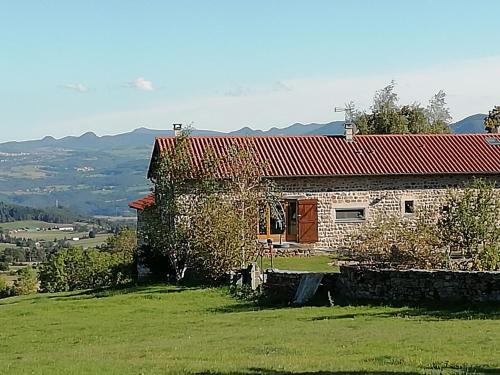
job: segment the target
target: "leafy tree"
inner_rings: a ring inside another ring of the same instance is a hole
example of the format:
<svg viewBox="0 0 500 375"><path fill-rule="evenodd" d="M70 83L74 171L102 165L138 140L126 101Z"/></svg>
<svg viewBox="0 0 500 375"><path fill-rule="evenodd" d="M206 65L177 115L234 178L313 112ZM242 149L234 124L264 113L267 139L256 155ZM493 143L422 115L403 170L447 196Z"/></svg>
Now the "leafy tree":
<svg viewBox="0 0 500 375"><path fill-rule="evenodd" d="M89 238L95 238L96 236L95 232L96 231L93 230L89 231L89 235L88 233Z"/></svg>
<svg viewBox="0 0 500 375"><path fill-rule="evenodd" d="M31 267L27 267L19 270L17 279L14 283L12 290L14 295L21 295L37 293L38 288L37 272Z"/></svg>
<svg viewBox="0 0 500 375"><path fill-rule="evenodd" d="M217 158L212 150L208 150L202 158L202 162L195 165L189 148L188 132L175 139L175 144L155 161L153 191L155 198L155 204L143 211L146 222L143 229L143 235L147 246L140 247L140 258L153 269L159 264L166 265L162 275L169 273L176 281L182 280L188 268L194 270L198 276L202 276L211 281L217 281L230 270L245 263L255 252L256 246L258 215L258 206L269 201L271 186L262 177L262 167L255 162L252 146L249 142L229 150L223 157ZM219 173L221 162L227 174L223 179Z"/></svg>
<svg viewBox="0 0 500 375"><path fill-rule="evenodd" d="M496 270L500 269L500 197L494 183L481 179L475 179L467 185L463 191L457 190L450 190L447 201L438 224L442 241L452 249L460 252L474 261L473 267L477 269Z"/></svg>
<svg viewBox="0 0 500 375"><path fill-rule="evenodd" d="M134 259L134 256L137 245L137 240L136 231L129 229L122 229L118 235L114 236L108 238L103 250L116 254L121 257L124 263L132 263Z"/></svg>
<svg viewBox="0 0 500 375"><path fill-rule="evenodd" d="M446 105L446 96L445 91L441 90L432 97L426 109L427 116L431 133L446 133L450 131L449 126L452 118Z"/></svg>
<svg viewBox="0 0 500 375"><path fill-rule="evenodd" d="M202 193L199 188L203 186L199 182L202 177L194 167L191 160L188 142L189 129L183 131L180 136L176 138L174 147L166 151L155 161L153 178L154 182L153 192L155 199L155 204L144 210L143 215L148 224L144 226L143 234L148 245L147 253L140 254L146 263L151 259L164 257L168 259L169 270L165 270L165 274L173 273L174 279L178 281L184 278L186 270L193 265L194 257L193 243L190 239L191 234L190 219L195 215ZM144 252L147 248L141 248Z"/></svg>
<svg viewBox="0 0 500 375"><path fill-rule="evenodd" d="M222 280L229 270L238 268L241 264L241 223L243 218L239 215L235 207L228 202L214 197L210 197L201 205L198 219L194 222L193 229L193 238L195 242L196 252L195 268L201 278L217 283Z"/></svg>
<svg viewBox="0 0 500 375"><path fill-rule="evenodd" d="M497 132L500 127L500 106L496 106L491 110L489 111L488 116L486 116L484 120L485 130L491 133Z"/></svg>
<svg viewBox="0 0 500 375"><path fill-rule="evenodd" d="M404 134L409 133L413 134L426 133L450 133L449 125L451 120L449 110L446 106L446 96L444 92L440 91L430 100L427 108L422 107L416 103L409 105L400 106L398 96L395 90L395 82L391 81L389 85L376 92L373 101L370 114L362 111L354 111L352 114L353 120L361 134Z"/></svg>

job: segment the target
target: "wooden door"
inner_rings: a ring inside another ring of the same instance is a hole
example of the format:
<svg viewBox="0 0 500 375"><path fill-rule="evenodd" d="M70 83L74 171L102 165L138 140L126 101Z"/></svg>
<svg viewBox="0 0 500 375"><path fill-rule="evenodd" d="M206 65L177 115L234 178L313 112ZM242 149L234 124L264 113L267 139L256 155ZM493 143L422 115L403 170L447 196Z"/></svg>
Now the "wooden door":
<svg viewBox="0 0 500 375"><path fill-rule="evenodd" d="M318 241L318 223L317 200L315 199L306 199L298 201L298 243L313 243Z"/></svg>

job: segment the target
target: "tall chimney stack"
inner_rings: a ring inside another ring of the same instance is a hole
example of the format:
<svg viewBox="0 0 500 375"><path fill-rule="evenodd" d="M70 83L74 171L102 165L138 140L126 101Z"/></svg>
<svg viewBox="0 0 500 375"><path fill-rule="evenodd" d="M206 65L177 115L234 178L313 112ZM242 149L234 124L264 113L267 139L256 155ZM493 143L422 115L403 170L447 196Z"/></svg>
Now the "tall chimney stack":
<svg viewBox="0 0 500 375"><path fill-rule="evenodd" d="M345 140L348 142L354 142L355 129L355 125L352 123L348 123L347 121L344 125L345 131L344 136L345 134Z"/></svg>
<svg viewBox="0 0 500 375"><path fill-rule="evenodd" d="M173 124L174 136L176 137L180 137L182 132L182 124Z"/></svg>

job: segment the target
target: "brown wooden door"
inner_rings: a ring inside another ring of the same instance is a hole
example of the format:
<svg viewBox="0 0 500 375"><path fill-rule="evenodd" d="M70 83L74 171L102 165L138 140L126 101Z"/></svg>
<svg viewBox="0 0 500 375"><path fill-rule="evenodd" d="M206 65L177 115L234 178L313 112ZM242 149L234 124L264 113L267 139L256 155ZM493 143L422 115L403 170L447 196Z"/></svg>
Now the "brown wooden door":
<svg viewBox="0 0 500 375"><path fill-rule="evenodd" d="M298 201L298 211L299 215L298 226L298 243L313 243L318 241L318 224L317 203L317 199L305 199Z"/></svg>

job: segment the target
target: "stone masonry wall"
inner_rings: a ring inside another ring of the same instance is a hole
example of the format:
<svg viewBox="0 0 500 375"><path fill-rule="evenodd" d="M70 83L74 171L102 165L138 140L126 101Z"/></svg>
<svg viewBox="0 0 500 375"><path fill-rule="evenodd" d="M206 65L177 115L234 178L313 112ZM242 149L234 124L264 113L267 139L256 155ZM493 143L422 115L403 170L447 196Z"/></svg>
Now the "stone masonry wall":
<svg viewBox="0 0 500 375"><path fill-rule="evenodd" d="M411 219L412 215L403 214L402 201L407 200L414 200L416 210L424 208L432 210L436 210L445 198L449 188L463 186L464 182L470 180L473 176L455 175L437 175L435 176L389 176L327 177L305 178L301 177L277 179L275 181L278 187L284 194L284 198L313 198L318 199L318 235L319 241L314 247L321 248L340 248L344 246L348 237L358 229L361 224L372 221L379 215L394 215ZM335 222L335 208L365 208L366 220L355 222ZM500 174L484 177L492 181L500 181Z"/></svg>
<svg viewBox="0 0 500 375"><path fill-rule="evenodd" d="M432 271L420 270L371 269L354 266L340 266L340 273L325 273L320 286L315 296L316 301L328 304L328 299L339 299L349 302L378 302L401 303L440 302L500 302L500 272L473 272L436 270ZM307 273L299 272L270 270L266 272L266 282L263 286L263 290L266 296L272 300L283 303L292 302L301 279Z"/></svg>
<svg viewBox="0 0 500 375"><path fill-rule="evenodd" d="M336 289L337 293L352 301L368 301L387 302L396 301L406 302L439 301L494 302L500 302L500 272L473 272L436 270L432 271L424 270L383 270L369 269L352 266L343 266Z"/></svg>

